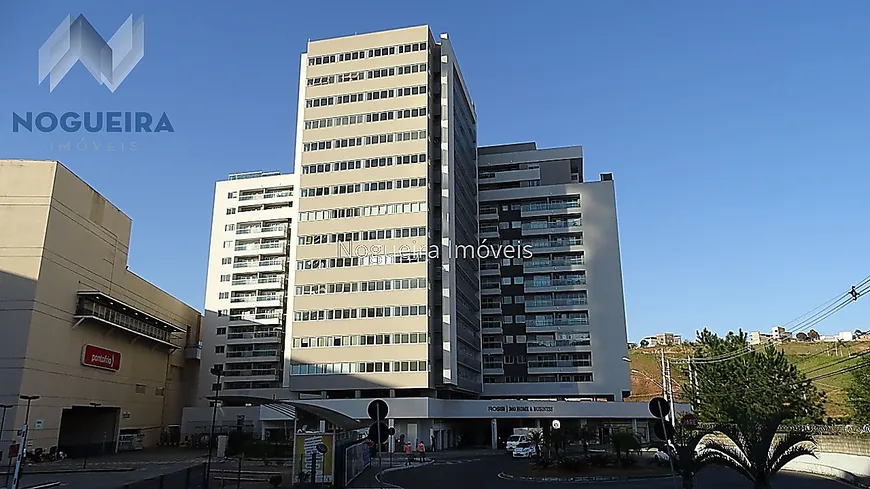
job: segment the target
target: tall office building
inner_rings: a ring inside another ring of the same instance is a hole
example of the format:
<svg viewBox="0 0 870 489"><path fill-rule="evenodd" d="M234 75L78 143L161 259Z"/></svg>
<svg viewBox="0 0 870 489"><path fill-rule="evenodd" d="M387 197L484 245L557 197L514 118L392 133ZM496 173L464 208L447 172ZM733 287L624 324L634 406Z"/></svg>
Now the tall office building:
<svg viewBox="0 0 870 489"><path fill-rule="evenodd" d="M613 401L621 401L630 394L629 365L621 359L628 354L614 187L611 174L602 174L599 182L584 182L582 147L537 149L535 143L483 147L479 148L480 240L500 249L519 249L511 255L481 257L481 280L485 397L519 397L578 398Z"/></svg>
<svg viewBox="0 0 870 489"><path fill-rule="evenodd" d="M293 308L290 389L303 397L344 398L383 396L474 396L482 392L477 260L451 252L456 245L476 243L477 223L476 152L476 122L474 109L447 35L436 41L426 25L402 29L310 42L301 64L296 156L300 187L295 296Z"/></svg>
<svg viewBox="0 0 870 489"><path fill-rule="evenodd" d="M198 396L200 402L219 388L224 395L257 393L267 389L279 389L284 383L285 341L288 300L286 293L293 277L290 239L296 208L298 181L297 175L274 172L249 172L230 175L228 180L216 183L202 337L203 347ZM209 372L216 364L223 368L223 378L220 386L215 385L215 377Z"/></svg>
<svg viewBox="0 0 870 489"><path fill-rule="evenodd" d="M630 393L625 318L613 180L607 173L597 182L584 181L581 147L539 149L532 143L477 148L475 112L448 36L433 37L427 25L311 42L301 58L294 175L245 174L217 184L207 296L200 399L212 394L211 365L224 364L224 417L247 416L265 433L286 430L287 416L275 415L282 400L317 414L334 413L357 420L369 418L365 408L373 398L387 398L397 439L427 441L439 448L455 446L460 437L472 443L492 443L519 425L540 425L542 418L606 418L610 426L630 426L646 438L642 421L650 416L644 403L621 403ZM212 413L203 407L185 414L188 433L208 426Z"/></svg>

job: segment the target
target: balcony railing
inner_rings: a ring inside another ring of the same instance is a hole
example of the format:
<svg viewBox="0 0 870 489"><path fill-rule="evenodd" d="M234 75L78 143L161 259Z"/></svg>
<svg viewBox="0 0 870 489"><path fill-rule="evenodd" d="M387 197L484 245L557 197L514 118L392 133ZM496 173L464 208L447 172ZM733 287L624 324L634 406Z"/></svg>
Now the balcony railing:
<svg viewBox="0 0 870 489"><path fill-rule="evenodd" d="M525 268L545 268L554 267L577 266L585 265L585 260L581 257L573 257L569 259L557 260L531 260L525 263Z"/></svg>
<svg viewBox="0 0 870 489"><path fill-rule="evenodd" d="M577 319L543 320L526 320L526 327L537 327L570 326L585 326L590 324L588 318L576 318Z"/></svg>
<svg viewBox="0 0 870 489"><path fill-rule="evenodd" d="M586 346L590 346L590 340L560 340L538 341L527 341L527 347L535 347L548 348L565 347Z"/></svg>
<svg viewBox="0 0 870 489"><path fill-rule="evenodd" d="M282 314L264 313L258 314L230 315L230 321L251 321L271 319L280 319Z"/></svg>
<svg viewBox="0 0 870 489"><path fill-rule="evenodd" d="M583 238L576 238L572 239L559 240L541 241L532 241L523 244L529 245L533 249L553 248L558 247L576 246L583 245Z"/></svg>
<svg viewBox="0 0 870 489"><path fill-rule="evenodd" d="M234 280L230 283L233 285L264 284L277 283L281 283L284 281L284 277L282 274L281 276L241 279Z"/></svg>
<svg viewBox="0 0 870 489"><path fill-rule="evenodd" d="M277 369L254 369L250 370L224 370L224 376L229 377L237 377L260 376L266 376L277 375Z"/></svg>
<svg viewBox="0 0 870 489"><path fill-rule="evenodd" d="M540 307L563 306L582 306L587 305L587 299L552 299L550 300L534 300L525 302L526 307Z"/></svg>
<svg viewBox="0 0 870 489"><path fill-rule="evenodd" d="M287 227L286 225L277 225L273 226L269 226L240 228L236 229L236 235L253 234L273 232L281 232L286 231Z"/></svg>
<svg viewBox="0 0 870 489"><path fill-rule="evenodd" d="M525 288L542 288L563 286L582 285L586 285L586 281L585 278L575 278L573 279L553 279L547 282L541 281L533 281L525 283Z"/></svg>
<svg viewBox="0 0 870 489"><path fill-rule="evenodd" d="M538 221L534 222L522 223L522 231L536 230L557 229L582 226L582 219L572 219L574 220L544 222Z"/></svg>
<svg viewBox="0 0 870 489"><path fill-rule="evenodd" d="M272 260L250 261L243 261L237 262L233 264L233 268L248 268L260 266L276 266L285 264L283 259L270 259Z"/></svg>
<svg viewBox="0 0 870 489"><path fill-rule="evenodd" d="M282 300L285 296L282 294L271 294L273 295L252 296L231 297L230 302L232 303L260 302L269 301Z"/></svg>
<svg viewBox="0 0 870 489"><path fill-rule="evenodd" d="M274 357L278 355L278 350L254 350L252 351L230 351L226 353L226 358L239 358L270 357Z"/></svg>
<svg viewBox="0 0 870 489"><path fill-rule="evenodd" d="M279 338L279 333L283 335L283 332L273 331L267 331L265 332L252 332L232 333L228 333L227 336L228 339L249 339L272 338Z"/></svg>
<svg viewBox="0 0 870 489"><path fill-rule="evenodd" d="M285 249L285 244L280 242L275 242L273 243L267 243L251 244L239 245L234 247L234 251L250 251L272 249Z"/></svg>
<svg viewBox="0 0 870 489"><path fill-rule="evenodd" d="M498 262L485 262L480 264L480 270L499 270L500 267Z"/></svg>
<svg viewBox="0 0 870 489"><path fill-rule="evenodd" d="M578 199L577 201L545 203L537 203L523 204L521 207L521 212L532 212L578 208L580 208L580 203Z"/></svg>
<svg viewBox="0 0 870 489"><path fill-rule="evenodd" d="M588 359L576 359L574 360L556 360L534 361L529 361L527 365L530 368L557 368L588 367L592 367L592 361Z"/></svg>
<svg viewBox="0 0 870 489"><path fill-rule="evenodd" d="M293 195L293 191L282 191L278 192L273 192L261 194L245 195L239 196L238 200L243 201L262 200L275 198L290 197Z"/></svg>

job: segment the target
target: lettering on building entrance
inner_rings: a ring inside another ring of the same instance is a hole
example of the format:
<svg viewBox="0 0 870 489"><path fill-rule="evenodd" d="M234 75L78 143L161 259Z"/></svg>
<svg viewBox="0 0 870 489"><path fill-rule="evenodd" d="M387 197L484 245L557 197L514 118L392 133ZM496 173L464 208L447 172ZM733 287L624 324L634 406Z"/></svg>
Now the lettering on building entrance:
<svg viewBox="0 0 870 489"><path fill-rule="evenodd" d="M524 413L553 412L554 410L553 406L505 405L491 405L487 407L487 412L500 413L519 413L526 412Z"/></svg>

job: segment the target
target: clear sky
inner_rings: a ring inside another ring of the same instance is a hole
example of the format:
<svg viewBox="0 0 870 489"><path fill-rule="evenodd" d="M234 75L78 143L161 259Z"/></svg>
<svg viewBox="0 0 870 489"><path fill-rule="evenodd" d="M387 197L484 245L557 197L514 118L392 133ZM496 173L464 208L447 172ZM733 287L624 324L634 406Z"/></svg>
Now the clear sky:
<svg viewBox="0 0 870 489"><path fill-rule="evenodd" d="M613 171L616 184L629 334L635 342L645 335L669 330L691 336L697 328L763 330L801 315L869 274L867 203L870 173L870 3L862 0L693 2L655 1L358 1L72 0L0 0L0 121L0 158L59 159L134 219L130 268L198 309L203 304L214 182L235 171L292 169L299 58L309 40L421 24L450 34L478 112L480 145L536 140L540 147L583 144L588 178ZM146 15L146 55L114 94L100 86L79 63L51 94L47 82L38 86L37 51L66 15L82 13L107 40L129 15ZM65 134L12 133L11 112L115 111L166 112L176 133L99 135L85 133L86 152L74 150L76 141ZM821 332L870 328L870 300L862 299L818 326ZM61 153L49 146L71 141L73 150ZM120 152L120 143L136 142L137 152Z"/></svg>

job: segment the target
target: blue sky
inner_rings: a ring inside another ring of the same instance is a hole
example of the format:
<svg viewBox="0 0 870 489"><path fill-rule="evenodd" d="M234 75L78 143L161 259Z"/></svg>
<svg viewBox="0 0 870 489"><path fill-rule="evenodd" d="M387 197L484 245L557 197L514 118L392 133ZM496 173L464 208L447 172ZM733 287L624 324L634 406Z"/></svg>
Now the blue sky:
<svg viewBox="0 0 870 489"><path fill-rule="evenodd" d="M1 1L0 8L0 118L0 158L59 159L134 219L130 268L195 307L202 308L214 182L233 172L261 169L289 171L292 167L299 56L309 40L428 23L436 34L449 31L477 108L481 145L534 140L541 147L583 144L588 178L612 171L616 182L629 335L633 339L665 330L691 335L696 328L764 330L802 314L870 274L866 197L870 176L870 4L863 1L680 2L670 1L492 2L320 1L297 10L296 2L264 1ZM82 13L106 39L131 14L146 17L146 55L114 94L98 85L81 64L75 66L53 93L37 82L37 50L67 14ZM176 133L86 138L89 151L52 152L50 145L70 141L69 136L11 132L11 112L165 111ZM860 300L817 327L821 332L870 328L870 301ZM136 142L137 152L106 152L107 141Z"/></svg>

